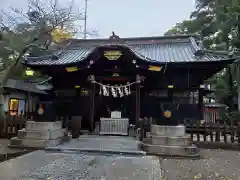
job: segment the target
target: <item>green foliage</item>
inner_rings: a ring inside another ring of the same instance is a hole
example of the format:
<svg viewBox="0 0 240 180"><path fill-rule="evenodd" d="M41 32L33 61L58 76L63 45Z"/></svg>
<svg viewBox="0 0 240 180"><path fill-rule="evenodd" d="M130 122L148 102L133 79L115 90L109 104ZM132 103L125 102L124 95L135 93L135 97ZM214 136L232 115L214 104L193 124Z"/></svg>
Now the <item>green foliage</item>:
<svg viewBox="0 0 240 180"><path fill-rule="evenodd" d="M229 119L229 121L233 123L234 125L238 125L236 124L240 123L240 112L238 111L232 111L234 112L230 112Z"/></svg>
<svg viewBox="0 0 240 180"><path fill-rule="evenodd" d="M203 46L208 49L233 51L237 54L240 49L240 0L217 0L219 1L211 0L196 0L196 4L195 11L190 14L190 20L185 20L182 22L178 23L172 28L166 32L166 35L177 34L196 34L200 35L203 41ZM216 91L213 96L217 101L221 103L225 103L230 106L234 103L234 99L237 99L238 93L240 89L240 71L239 62L236 62L223 71L217 74L208 80L207 79L208 83L211 83Z"/></svg>

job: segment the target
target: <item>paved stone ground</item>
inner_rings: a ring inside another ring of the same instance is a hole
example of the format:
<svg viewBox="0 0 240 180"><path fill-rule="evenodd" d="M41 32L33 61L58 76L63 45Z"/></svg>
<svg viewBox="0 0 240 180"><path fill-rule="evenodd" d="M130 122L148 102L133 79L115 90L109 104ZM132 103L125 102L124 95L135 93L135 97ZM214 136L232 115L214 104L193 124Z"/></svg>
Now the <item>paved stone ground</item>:
<svg viewBox="0 0 240 180"><path fill-rule="evenodd" d="M80 138L71 140L70 142L67 142L61 145L53 147L48 147L47 150L51 150L66 151L72 151L70 150L77 151L86 151L105 152L112 152L120 154L126 154L124 153L131 154L145 154L144 152L139 150L139 143L141 142L132 137L114 136L104 136L86 135L82 135L84 136L80 136Z"/></svg>
<svg viewBox="0 0 240 180"><path fill-rule="evenodd" d="M19 152L25 151L22 149L14 149L8 148L9 140L10 139L0 139L0 155L5 154L9 154Z"/></svg>
<svg viewBox="0 0 240 180"><path fill-rule="evenodd" d="M25 149L12 149L8 147L9 141L9 139L0 139L0 162L16 157L20 155L22 155L28 153L29 151Z"/></svg>
<svg viewBox="0 0 240 180"><path fill-rule="evenodd" d="M160 164L163 171L163 176L165 176L167 180L196 180L194 179L201 180L240 180L240 151L215 150L211 150L201 149L202 160L197 160L164 159L160 159Z"/></svg>
<svg viewBox="0 0 240 180"><path fill-rule="evenodd" d="M158 158L154 157L146 156L137 156L133 157L119 156L120 155L114 156L94 155L78 154L56 153L49 153L42 151L38 151L4 162L0 164L0 179L9 180L78 180L161 180L160 175L161 173Z"/></svg>
<svg viewBox="0 0 240 180"><path fill-rule="evenodd" d="M77 180L154 180L161 180L161 171L158 157L146 156L140 156L141 152L138 149L138 141L133 138L129 137L96 136L91 136L87 135L58 146L53 148L57 151L36 151L14 159L0 163L0 179L9 180ZM94 150L94 153L86 153L84 154L79 151L84 149L88 152L90 150ZM129 154L124 154L127 152L135 152L135 155ZM107 151L117 152L119 153L106 153ZM62 149L61 153L57 152ZM105 152L103 153L97 153L99 152Z"/></svg>

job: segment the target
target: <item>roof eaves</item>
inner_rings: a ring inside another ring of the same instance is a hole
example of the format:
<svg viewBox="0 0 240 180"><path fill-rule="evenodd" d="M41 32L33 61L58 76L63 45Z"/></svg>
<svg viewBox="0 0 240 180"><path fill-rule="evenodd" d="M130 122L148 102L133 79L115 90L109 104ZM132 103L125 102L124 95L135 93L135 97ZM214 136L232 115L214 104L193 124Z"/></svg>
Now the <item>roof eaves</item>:
<svg viewBox="0 0 240 180"><path fill-rule="evenodd" d="M215 56L220 58L221 56L221 60L227 61L226 60L230 61L234 61L238 59L240 59L240 56L234 56L229 53L230 52L224 51L217 51L207 50L203 50L205 56L206 55Z"/></svg>

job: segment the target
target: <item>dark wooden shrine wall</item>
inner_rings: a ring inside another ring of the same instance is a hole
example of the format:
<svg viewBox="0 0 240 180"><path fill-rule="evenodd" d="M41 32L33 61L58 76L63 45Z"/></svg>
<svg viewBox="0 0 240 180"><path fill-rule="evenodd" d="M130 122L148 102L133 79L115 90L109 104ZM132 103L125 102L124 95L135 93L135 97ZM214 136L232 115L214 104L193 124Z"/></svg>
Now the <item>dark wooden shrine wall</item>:
<svg viewBox="0 0 240 180"><path fill-rule="evenodd" d="M185 119L198 120L200 119L200 109L198 104L184 104L186 103L180 104L172 102L162 101L157 98L153 97L142 97L141 102L141 117L151 117L155 119L156 119L157 124L168 125L172 125L179 124L179 122L183 122ZM165 118L163 114L167 110L171 112L172 116L169 118Z"/></svg>
<svg viewBox="0 0 240 180"><path fill-rule="evenodd" d="M151 117L157 120L157 124L166 124L171 125L177 124L184 121L184 119L200 120L200 109L198 103L198 98L195 97L195 101L190 99L193 97L190 92L186 92L181 95L169 99L165 97L147 96L143 94L141 95L140 104L140 117ZM94 120L99 121L101 117L110 117L111 111L118 110L122 112L122 117L126 117L130 119L130 123L135 123L136 103L135 93L133 92L131 95L120 98L114 98L111 96L106 97L104 96L95 96ZM87 123L89 121L90 105L90 97L85 95L80 96L58 96L56 100L56 112L58 116L83 116L83 121ZM168 119L163 116L165 110L171 111L172 116Z"/></svg>

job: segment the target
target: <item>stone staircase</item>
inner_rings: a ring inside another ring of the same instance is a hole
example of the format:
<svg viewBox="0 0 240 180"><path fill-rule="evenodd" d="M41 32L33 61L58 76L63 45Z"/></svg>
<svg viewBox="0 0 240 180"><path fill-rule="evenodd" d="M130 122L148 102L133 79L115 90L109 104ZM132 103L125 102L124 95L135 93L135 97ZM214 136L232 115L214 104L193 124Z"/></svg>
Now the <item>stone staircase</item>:
<svg viewBox="0 0 240 180"><path fill-rule="evenodd" d="M150 133L147 133L147 137L142 141L141 148L148 153L157 155L166 156L187 157L199 157L199 150L195 145L191 144L190 138L185 134L185 127L183 126L166 126L152 125Z"/></svg>

